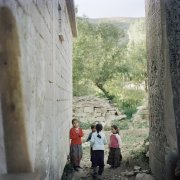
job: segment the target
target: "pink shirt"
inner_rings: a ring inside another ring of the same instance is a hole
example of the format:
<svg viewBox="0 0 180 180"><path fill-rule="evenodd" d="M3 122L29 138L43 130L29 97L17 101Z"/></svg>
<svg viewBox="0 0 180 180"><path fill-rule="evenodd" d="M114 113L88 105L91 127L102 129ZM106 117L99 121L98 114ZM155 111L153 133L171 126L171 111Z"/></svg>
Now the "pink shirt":
<svg viewBox="0 0 180 180"><path fill-rule="evenodd" d="M109 147L112 148L121 148L122 144L121 139L119 134L111 134L110 139Z"/></svg>

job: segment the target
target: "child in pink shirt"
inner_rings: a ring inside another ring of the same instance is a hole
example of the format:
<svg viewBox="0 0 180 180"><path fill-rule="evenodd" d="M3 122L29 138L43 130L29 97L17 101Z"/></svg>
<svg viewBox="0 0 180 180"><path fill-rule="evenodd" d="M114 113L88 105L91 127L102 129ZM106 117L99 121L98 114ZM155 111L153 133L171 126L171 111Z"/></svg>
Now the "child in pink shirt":
<svg viewBox="0 0 180 180"><path fill-rule="evenodd" d="M119 167L122 159L121 150L122 143L118 128L116 125L112 125L111 128L111 130L112 134L110 135L109 150L110 150L109 153L107 164L111 165L111 168L115 168Z"/></svg>

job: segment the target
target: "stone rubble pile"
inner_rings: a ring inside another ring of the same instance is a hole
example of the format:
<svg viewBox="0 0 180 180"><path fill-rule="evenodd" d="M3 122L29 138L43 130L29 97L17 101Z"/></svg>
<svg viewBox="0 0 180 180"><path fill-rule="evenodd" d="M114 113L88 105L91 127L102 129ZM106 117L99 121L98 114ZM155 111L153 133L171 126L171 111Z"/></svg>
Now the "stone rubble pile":
<svg viewBox="0 0 180 180"><path fill-rule="evenodd" d="M127 171L120 173L120 174L115 171L113 171L113 175L112 176L112 172L108 174L109 173L104 173L100 179L103 180L128 180L132 179L137 180L155 180L155 178L150 174L150 170L141 170L141 168L139 169L134 170L136 169L133 170L135 171ZM84 176L83 177L78 176L79 172L77 173L75 172L74 176L74 180L80 180L78 179L87 180L92 180L92 170L88 172L89 173L82 171L84 170L80 170L83 175L84 173ZM88 171L87 169L84 171ZM68 180L70 180L69 178Z"/></svg>
<svg viewBox="0 0 180 180"><path fill-rule="evenodd" d="M122 113L115 107L109 102L109 100L96 97L92 96L86 96L82 97L74 97L73 100L73 118L76 118L82 122L87 122L92 123L97 122L101 122L103 125L110 126L113 120L121 120L126 118L126 115Z"/></svg>
<svg viewBox="0 0 180 180"><path fill-rule="evenodd" d="M126 171L121 173L121 174L123 177L127 177L136 176L136 178L140 178L142 174L142 177L146 176L144 175L151 176L150 174L150 170L141 170L143 169L139 166L134 166L134 170L132 171ZM138 179L136 180L140 180L142 179ZM142 180L144 180L143 178Z"/></svg>

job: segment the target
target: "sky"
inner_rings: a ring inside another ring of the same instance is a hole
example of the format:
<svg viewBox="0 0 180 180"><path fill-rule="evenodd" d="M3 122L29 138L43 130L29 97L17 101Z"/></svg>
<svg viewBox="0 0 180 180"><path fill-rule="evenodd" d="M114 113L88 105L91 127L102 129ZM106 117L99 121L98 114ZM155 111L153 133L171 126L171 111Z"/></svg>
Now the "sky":
<svg viewBox="0 0 180 180"><path fill-rule="evenodd" d="M78 9L78 16L82 16L85 15L90 18L94 18L111 17L144 17L145 15L145 0L75 0L75 4Z"/></svg>

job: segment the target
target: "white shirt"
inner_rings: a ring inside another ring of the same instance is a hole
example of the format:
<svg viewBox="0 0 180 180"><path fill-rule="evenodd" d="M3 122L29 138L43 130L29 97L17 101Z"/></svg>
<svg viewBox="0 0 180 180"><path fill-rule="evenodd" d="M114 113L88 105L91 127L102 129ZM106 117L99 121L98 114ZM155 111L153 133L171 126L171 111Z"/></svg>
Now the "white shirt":
<svg viewBox="0 0 180 180"><path fill-rule="evenodd" d="M92 136L90 142L93 149L94 150L104 150L104 148L105 150L104 145L107 144L107 140L105 134L102 132L96 133L98 132L94 132L93 134L92 132ZM97 137L98 133L101 137L102 138Z"/></svg>
<svg viewBox="0 0 180 180"><path fill-rule="evenodd" d="M119 134L115 134L118 141L119 147L120 149L122 146L122 142L121 138Z"/></svg>

